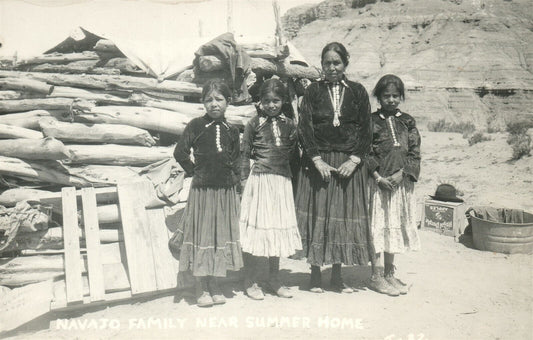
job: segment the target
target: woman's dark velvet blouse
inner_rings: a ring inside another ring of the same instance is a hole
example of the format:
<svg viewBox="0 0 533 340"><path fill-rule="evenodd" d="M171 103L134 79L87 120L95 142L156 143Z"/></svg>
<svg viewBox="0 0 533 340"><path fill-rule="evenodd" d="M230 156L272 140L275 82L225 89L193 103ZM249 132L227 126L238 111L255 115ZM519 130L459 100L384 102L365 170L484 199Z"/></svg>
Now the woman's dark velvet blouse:
<svg viewBox="0 0 533 340"><path fill-rule="evenodd" d="M330 86L327 81L322 80L309 85L304 96L300 110L300 118L298 126L300 141L306 155L310 158L319 156L319 152L340 152L357 156L362 159L366 157L370 150L371 138L371 109L367 92L361 84L344 79L341 84L344 88L344 97L341 105L340 126L333 126L334 111L328 90Z"/></svg>

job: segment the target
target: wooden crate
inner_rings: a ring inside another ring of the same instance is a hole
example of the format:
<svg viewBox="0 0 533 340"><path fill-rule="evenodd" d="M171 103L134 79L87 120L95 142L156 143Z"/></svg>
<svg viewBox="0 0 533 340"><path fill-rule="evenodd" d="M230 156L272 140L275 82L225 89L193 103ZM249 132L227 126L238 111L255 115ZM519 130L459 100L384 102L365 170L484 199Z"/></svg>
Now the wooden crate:
<svg viewBox="0 0 533 340"><path fill-rule="evenodd" d="M446 202L428 199L424 203L422 211L421 227L427 230L431 230L444 235L453 236L456 242L459 241L459 237L464 231L468 222L465 215L467 205L462 202Z"/></svg>

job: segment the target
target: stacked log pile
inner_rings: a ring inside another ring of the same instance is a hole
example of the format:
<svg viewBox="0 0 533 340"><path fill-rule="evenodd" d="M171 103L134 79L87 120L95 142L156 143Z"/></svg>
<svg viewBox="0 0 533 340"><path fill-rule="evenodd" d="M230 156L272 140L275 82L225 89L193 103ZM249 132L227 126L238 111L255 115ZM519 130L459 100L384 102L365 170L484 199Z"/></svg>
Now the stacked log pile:
<svg viewBox="0 0 533 340"><path fill-rule="evenodd" d="M200 101L202 81L192 82L194 75L191 67L170 79L161 81L150 77L126 58L114 44L107 40L99 40L92 50L72 53L53 53L23 60L0 60L0 206L13 210L21 202L30 200L34 209L42 209L43 204L32 202L60 191L64 186L85 187L89 186L100 187L115 185L120 181L139 179L141 168L171 158L175 141L192 118L206 114ZM42 254L52 251L60 254L63 248L61 207L53 205L51 209L49 228L18 233L15 244L7 248L19 255L34 254L23 258L10 258L0 244L0 286L20 286L64 275L61 259ZM290 62L286 48L274 48L267 44L243 46L252 58L252 70L258 78L277 76L291 84L301 78L314 79L320 76L316 68ZM98 207L98 219L103 226L100 234L102 243L121 241L121 233L118 227L118 206L112 203ZM256 113L254 104L229 106L226 115L229 122L242 128ZM215 77L224 66L221 60L214 56L203 56L201 62L201 72ZM0 225L0 241L6 238L11 225ZM177 206L168 207L174 212L183 206L184 193ZM46 268L36 272L33 267ZM80 232L80 239L83 248L83 236Z"/></svg>

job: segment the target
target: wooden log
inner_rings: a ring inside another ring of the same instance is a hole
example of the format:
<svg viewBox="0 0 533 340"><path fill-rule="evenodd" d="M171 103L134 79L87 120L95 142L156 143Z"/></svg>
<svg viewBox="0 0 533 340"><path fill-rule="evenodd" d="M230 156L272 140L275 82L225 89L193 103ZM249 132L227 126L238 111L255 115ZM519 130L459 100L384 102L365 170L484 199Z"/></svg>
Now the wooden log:
<svg viewBox="0 0 533 340"><path fill-rule="evenodd" d="M69 173L68 169L63 166L57 161L42 161L38 162L34 161L26 161L15 158L0 156L0 174L19 178L33 182L44 183L49 183L80 187L88 186L92 183L81 176L77 176Z"/></svg>
<svg viewBox="0 0 533 340"><path fill-rule="evenodd" d="M11 207L15 206L18 202L26 200L39 200L39 197L43 195L48 195L52 192L48 191L22 187L20 188L16 188L8 189L4 191L0 194L0 205L7 207Z"/></svg>
<svg viewBox="0 0 533 340"><path fill-rule="evenodd" d="M308 67L300 65L295 64L291 64L287 62L280 62L259 58L252 58L251 65L252 70L257 74L275 74L281 77L297 78L301 78L316 79L320 77L320 73L316 68L312 67Z"/></svg>
<svg viewBox="0 0 533 340"><path fill-rule="evenodd" d="M147 90L144 90L143 93L152 97L157 98L172 100L179 101L183 101L187 99L185 98L189 98L199 102L199 97L188 97L180 94L167 92L163 92Z"/></svg>
<svg viewBox="0 0 533 340"><path fill-rule="evenodd" d="M22 95L19 92L10 90L0 90L0 100L7 100L20 99Z"/></svg>
<svg viewBox="0 0 533 340"><path fill-rule="evenodd" d="M128 75L141 76L148 76L145 72L138 67L127 58L111 58L103 67L115 69L120 71L120 74Z"/></svg>
<svg viewBox="0 0 533 340"><path fill-rule="evenodd" d="M0 285L4 285L10 287L15 287L57 278L64 276L64 255L36 255L34 256L25 256L13 258L0 259ZM124 247L118 243L101 244L101 253L102 263L104 267L104 279L106 291L120 290L129 288L129 281L126 272L123 267L123 258L120 247ZM87 260L85 255L79 255L83 257L83 261L80 261L82 273L87 274ZM88 294L88 290L84 288L84 294ZM87 281L86 276L84 281Z"/></svg>
<svg viewBox="0 0 533 340"><path fill-rule="evenodd" d="M128 105L128 99L120 98L120 97L104 93L95 93L87 90L76 88L60 86L55 86L53 92L48 96L51 97L76 98L95 101L97 103L103 105Z"/></svg>
<svg viewBox="0 0 533 340"><path fill-rule="evenodd" d="M73 175L81 177L86 179L92 183L104 183L108 185L115 185L122 180L127 181L138 181L140 178L138 172L140 168L131 166L96 165L73 165L68 167L69 172Z"/></svg>
<svg viewBox="0 0 533 340"><path fill-rule="evenodd" d="M243 49L251 58L257 58L278 59L279 55L277 50L274 44L260 43L241 43L240 45Z"/></svg>
<svg viewBox="0 0 533 340"><path fill-rule="evenodd" d="M43 133L41 132L16 126L13 126L4 124L0 124L0 139L13 139L17 138L36 139L43 139Z"/></svg>
<svg viewBox="0 0 533 340"><path fill-rule="evenodd" d="M101 67L97 67L99 60L85 60L83 61L78 61L63 65L51 64L47 63L38 65L31 67L31 71L36 72L58 73L69 74L91 74L114 75L119 75L120 71L116 69Z"/></svg>
<svg viewBox="0 0 533 340"><path fill-rule="evenodd" d="M129 97L131 102L145 106L174 111L188 116L192 118L204 115L206 112L203 104L190 103L175 101L169 101L151 98L142 94L136 94ZM248 105L238 106L228 105L225 115L229 123L234 124L241 127L245 125L249 119L253 118L258 113L254 105Z"/></svg>
<svg viewBox="0 0 533 340"><path fill-rule="evenodd" d="M64 248L63 233L63 227L56 227L45 230L30 232L20 232L16 237L16 246L9 250L60 250ZM99 237L102 244L121 242L123 241L123 235L122 230L116 229L100 229L98 232ZM79 228L79 235L80 245L83 249L85 246L85 233Z"/></svg>
<svg viewBox="0 0 533 340"><path fill-rule="evenodd" d="M105 145L69 145L68 148L72 154L69 160L64 161L71 164L91 164L114 165L134 165L138 166L151 164L158 161L172 157L173 153L173 147L154 147L128 146L111 144Z"/></svg>
<svg viewBox="0 0 533 340"><path fill-rule="evenodd" d="M10 100L6 100L0 101L0 113L8 113L21 112L33 110L69 110L70 107L74 99L68 98L39 98L37 99L30 99Z"/></svg>
<svg viewBox="0 0 533 340"><path fill-rule="evenodd" d="M31 160L59 160L68 159L70 155L62 142L52 137L48 137L43 139L10 139L0 140L0 156L12 157Z"/></svg>
<svg viewBox="0 0 533 340"><path fill-rule="evenodd" d="M0 90L15 90L23 92L31 92L40 93L46 95L50 94L53 90L53 86L46 83L42 81L24 78L8 77L4 78L0 78Z"/></svg>
<svg viewBox="0 0 533 340"><path fill-rule="evenodd" d="M177 81L192 82L194 81L195 74L193 69L189 69L180 73L176 78Z"/></svg>
<svg viewBox="0 0 533 340"><path fill-rule="evenodd" d="M201 96L201 87L191 83L168 80L160 82L152 78L146 78L127 76L99 75L68 75L56 73L22 72L12 71L0 71L0 78L11 77L18 77L39 80L46 82L53 85L78 87L90 89L113 90L128 90L145 91L168 92L197 97Z"/></svg>
<svg viewBox="0 0 533 340"><path fill-rule="evenodd" d="M40 130L39 120L43 118L54 118L63 121L67 119L65 112L69 111L41 110L31 110L33 111L14 113L10 114L0 115L0 124L19 127L29 129L36 130Z"/></svg>
<svg viewBox="0 0 533 340"><path fill-rule="evenodd" d="M315 79L321 77L317 69L313 67L307 67L302 65L292 64L285 62L281 62L259 58L251 58L251 69L257 74L275 74L281 77L296 78L304 78ZM212 72L224 69L224 63L216 56L203 56L199 58L199 67L202 72Z"/></svg>
<svg viewBox="0 0 533 340"><path fill-rule="evenodd" d="M188 122L194 117L176 112L155 108L127 106L95 106L93 102L81 101L75 101L72 107L72 113L75 120L79 122L115 124L126 125L132 126L144 129L170 133L180 135Z"/></svg>
<svg viewBox="0 0 533 340"><path fill-rule="evenodd" d="M48 137L54 137L64 142L75 143L100 143L123 144L131 145L152 146L156 144L150 133L145 130L127 125L109 124L93 124L71 123L61 122L54 119L43 119L38 122L44 135ZM0 127L0 137L1 135L1 125Z"/></svg>
<svg viewBox="0 0 533 340"><path fill-rule="evenodd" d="M22 60L17 63L17 67L19 66L37 64L50 63L61 64L70 63L75 61L88 60L99 60L99 56L95 52L89 51L85 51L78 53L56 53L46 54Z"/></svg>

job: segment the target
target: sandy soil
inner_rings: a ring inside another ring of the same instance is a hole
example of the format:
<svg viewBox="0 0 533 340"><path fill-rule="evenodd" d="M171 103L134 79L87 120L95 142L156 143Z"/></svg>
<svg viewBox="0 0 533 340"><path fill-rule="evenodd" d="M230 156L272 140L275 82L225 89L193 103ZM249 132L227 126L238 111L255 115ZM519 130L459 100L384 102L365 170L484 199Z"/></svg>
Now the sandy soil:
<svg viewBox="0 0 533 340"><path fill-rule="evenodd" d="M533 332L533 255L509 255L473 250L471 237L464 237L461 243L455 243L452 238L421 229L423 250L396 257L398 277L413 284L407 296L389 297L364 289L364 281L370 274L369 267L343 268L345 280L359 290L351 295L328 292L319 295L308 292L309 268L305 261L282 260L282 278L295 294L293 299L281 299L268 294L264 301L252 301L244 295L238 283L226 282L224 286L228 301L226 305L203 309L190 304L190 292L184 292L179 296L166 296L72 313L53 314L35 321L9 335L16 338L99 338L266 339L479 339L530 339ZM491 134L493 140L469 147L467 142L460 134L423 132L423 174L418 187L418 197L421 202L425 195L433 193L438 183L450 182L460 189L469 204L480 204L533 210L533 191L532 180L533 156L510 164L511 150L505 142L506 134ZM328 281L330 269L326 268L324 280Z"/></svg>

